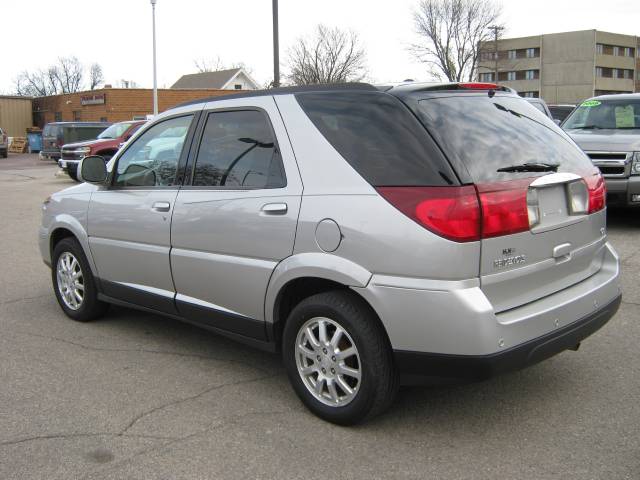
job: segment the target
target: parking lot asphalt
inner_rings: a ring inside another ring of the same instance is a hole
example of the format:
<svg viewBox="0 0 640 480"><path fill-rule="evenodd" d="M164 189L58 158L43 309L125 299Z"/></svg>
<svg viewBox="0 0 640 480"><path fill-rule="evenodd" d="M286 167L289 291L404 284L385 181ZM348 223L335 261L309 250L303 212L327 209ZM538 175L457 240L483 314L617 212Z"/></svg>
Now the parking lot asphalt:
<svg viewBox="0 0 640 480"><path fill-rule="evenodd" d="M27 154L0 160L0 479L332 479L337 478L494 479L640 479L640 212L609 212L609 236L621 256L624 303L612 321L582 344L578 352L566 352L526 370L470 385L403 388L389 412L361 426L346 428L328 424L308 413L291 390L278 358L177 321L121 308L112 308L104 319L83 325L65 318L52 293L49 269L41 262L35 237L43 198L74 183L56 173L56 166Z"/></svg>

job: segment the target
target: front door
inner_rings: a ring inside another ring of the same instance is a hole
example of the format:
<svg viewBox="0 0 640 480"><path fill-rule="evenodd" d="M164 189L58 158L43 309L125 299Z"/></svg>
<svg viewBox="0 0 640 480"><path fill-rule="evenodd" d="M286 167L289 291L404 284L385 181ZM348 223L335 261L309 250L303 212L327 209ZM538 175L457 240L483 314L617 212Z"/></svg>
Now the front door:
<svg viewBox="0 0 640 480"><path fill-rule="evenodd" d="M265 339L264 298L270 277L278 262L292 254L302 190L302 186L285 129L272 97L251 98L252 107L230 100L224 103L231 108L204 111L198 149L189 160L192 173L190 182L178 194L172 224L171 266L176 289L176 305L181 314L190 319L233 333L257 339Z"/></svg>
<svg viewBox="0 0 640 480"><path fill-rule="evenodd" d="M114 166L110 185L93 193L88 214L89 245L97 268L102 290L105 294L115 298L168 313L175 313L174 292L169 260L171 219L181 180L178 174L181 158L186 161L186 155L183 151L194 115L183 115L159 122L147 130L119 156Z"/></svg>

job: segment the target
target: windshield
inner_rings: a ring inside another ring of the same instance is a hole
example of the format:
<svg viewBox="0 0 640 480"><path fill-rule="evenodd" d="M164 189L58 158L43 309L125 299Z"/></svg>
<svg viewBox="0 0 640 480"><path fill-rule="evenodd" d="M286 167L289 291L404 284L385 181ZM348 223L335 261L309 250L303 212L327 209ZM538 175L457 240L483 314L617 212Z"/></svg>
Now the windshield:
<svg viewBox="0 0 640 480"><path fill-rule="evenodd" d="M585 101L570 115L562 125L564 129L640 129L640 98L635 99L604 99L600 100L596 99Z"/></svg>
<svg viewBox="0 0 640 480"><path fill-rule="evenodd" d="M112 125L101 133L97 138L102 139L115 139L121 137L125 132L131 125L131 123L118 123Z"/></svg>
<svg viewBox="0 0 640 480"><path fill-rule="evenodd" d="M558 126L526 101L517 97L496 95L491 98L486 95L459 95L420 100L417 114L457 168L465 168L475 183L487 183L542 175L551 171L587 174L595 169L590 160Z"/></svg>

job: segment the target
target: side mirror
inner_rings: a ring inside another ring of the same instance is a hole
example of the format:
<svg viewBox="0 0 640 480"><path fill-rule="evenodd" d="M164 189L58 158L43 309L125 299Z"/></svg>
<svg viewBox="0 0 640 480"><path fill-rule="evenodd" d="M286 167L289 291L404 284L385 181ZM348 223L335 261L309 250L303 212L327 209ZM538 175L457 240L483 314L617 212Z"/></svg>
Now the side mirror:
<svg viewBox="0 0 640 480"><path fill-rule="evenodd" d="M105 160L100 156L85 156L81 161L78 169L80 180L86 182L97 184L103 184L106 180L108 175Z"/></svg>
<svg viewBox="0 0 640 480"><path fill-rule="evenodd" d="M556 124L556 125L560 126L561 122L559 119L554 119L554 121Z"/></svg>

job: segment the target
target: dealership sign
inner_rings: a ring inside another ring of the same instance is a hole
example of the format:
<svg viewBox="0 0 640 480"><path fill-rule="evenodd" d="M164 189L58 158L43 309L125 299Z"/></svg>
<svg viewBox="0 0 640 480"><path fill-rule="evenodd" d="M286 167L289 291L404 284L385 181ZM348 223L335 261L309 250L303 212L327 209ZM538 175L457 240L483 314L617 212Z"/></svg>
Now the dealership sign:
<svg viewBox="0 0 640 480"><path fill-rule="evenodd" d="M94 105L105 104L105 95L103 92L102 94L98 94L86 95L81 96L81 105Z"/></svg>

